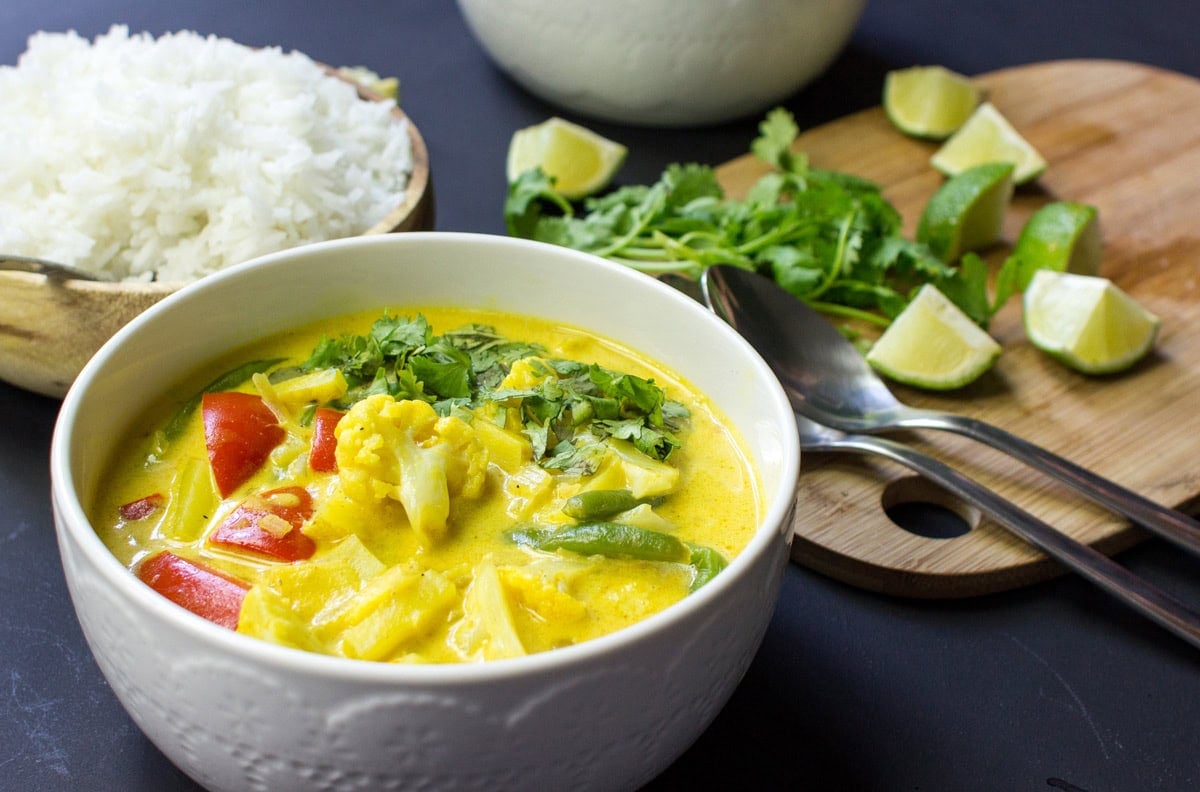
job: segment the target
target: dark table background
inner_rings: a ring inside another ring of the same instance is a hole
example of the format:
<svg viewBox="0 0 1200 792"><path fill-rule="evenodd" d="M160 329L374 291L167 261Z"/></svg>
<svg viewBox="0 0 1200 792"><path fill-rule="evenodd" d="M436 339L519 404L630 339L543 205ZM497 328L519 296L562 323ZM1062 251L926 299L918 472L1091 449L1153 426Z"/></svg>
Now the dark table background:
<svg viewBox="0 0 1200 792"><path fill-rule="evenodd" d="M715 723L651 788L902 790L1200 790L1200 653L1120 607L1078 579L1064 577L1014 592L952 602L909 601L864 592L791 565L766 639L746 677ZM401 104L425 135L433 165L438 229L503 233L504 157L511 132L562 111L526 93L495 70L472 39L451 0L90 0L1 0L0 64L13 64L33 31L74 29L90 38L118 22L156 34L186 28L230 37L249 45L281 45L334 65L361 64L401 79ZM48 497L48 446L59 403L0 384L0 788L6 790L190 790L195 786L154 748L124 713L95 664L75 620L59 566ZM1147 62L1200 77L1200 4L1193 0L999 0L959 2L872 0L850 46L824 76L785 102L805 128L877 103L885 71L918 63L939 63L969 75L1011 65L1069 57L1107 57ZM651 130L576 119L630 146L619 182L651 182L668 161L722 162L746 151L759 119L753 116L734 123L684 130ZM1200 607L1200 562L1152 540L1122 555L1122 562ZM1179 441L1200 444L1195 425Z"/></svg>

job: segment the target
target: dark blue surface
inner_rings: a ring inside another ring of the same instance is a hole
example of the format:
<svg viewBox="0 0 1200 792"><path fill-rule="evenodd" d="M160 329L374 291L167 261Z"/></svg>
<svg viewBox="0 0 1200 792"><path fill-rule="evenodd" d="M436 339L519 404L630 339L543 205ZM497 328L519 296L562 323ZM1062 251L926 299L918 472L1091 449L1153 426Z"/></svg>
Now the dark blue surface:
<svg viewBox="0 0 1200 792"><path fill-rule="evenodd" d="M1013 592L954 602L916 602L863 592L792 566L763 648L718 721L651 789L1026 790L1200 790L1200 654L1125 610L1077 579L1063 578ZM300 49L329 64L362 64L402 80L402 104L426 137L433 165L439 229L502 232L503 161L511 131L561 112L522 91L497 72L474 43L450 0L373 2L112 0L85 2L6 0L0 4L0 64L13 64L32 31L74 29L91 37L118 21L155 34L183 28L229 36L247 44ZM195 787L144 738L117 703L85 645L66 594L55 545L48 499L47 456L57 402L0 384L0 674L0 790L189 790ZM876 103L885 71L916 63L940 63L967 73L1065 57L1108 57L1147 62L1200 77L1200 5L1191 0L1150 3L1057 0L955 3L873 0L851 45L827 74L786 103L806 127ZM722 162L746 151L758 118L713 127L669 132L587 122L631 147L622 182L651 181L669 161ZM1121 561L1200 607L1200 562L1153 541L1123 555Z"/></svg>

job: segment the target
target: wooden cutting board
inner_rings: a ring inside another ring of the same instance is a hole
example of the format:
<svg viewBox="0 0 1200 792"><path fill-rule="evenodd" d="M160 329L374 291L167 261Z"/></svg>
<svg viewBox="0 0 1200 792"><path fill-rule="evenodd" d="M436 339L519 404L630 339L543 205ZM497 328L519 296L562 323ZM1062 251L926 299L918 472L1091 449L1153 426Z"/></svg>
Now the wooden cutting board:
<svg viewBox="0 0 1200 792"><path fill-rule="evenodd" d="M1045 157L1049 166L1036 183L1018 188L1006 220L1003 243L987 253L990 264L999 266L1031 212L1053 199L1083 201L1097 206L1105 245L1101 272L1163 319L1156 353L1125 374L1100 378L1077 375L1028 345L1022 331L1019 298L1014 298L996 317L990 330L1005 349L993 371L961 391L938 395L894 385L898 398L911 404L973 415L1026 437L1152 499L1193 513L1200 502L1200 80L1146 66L1116 61L1074 60L1023 66L979 76L992 102ZM1061 568L963 503L892 463L858 457L815 455L804 457L795 522L794 560L848 583L885 593L928 598L961 597L1014 588L1061 573ZM928 163L937 145L903 136L876 107L803 133L797 145L815 166L847 171L877 181L905 219L905 234L911 238L924 203L944 180ZM901 437L967 473L1063 531L1109 554L1143 539L1146 534L1040 474L984 446L945 433L911 432ZM973 529L956 538L929 538L899 527L884 509L911 502L935 503L958 513ZM741 194L766 168L748 155L719 167L718 176L731 195Z"/></svg>

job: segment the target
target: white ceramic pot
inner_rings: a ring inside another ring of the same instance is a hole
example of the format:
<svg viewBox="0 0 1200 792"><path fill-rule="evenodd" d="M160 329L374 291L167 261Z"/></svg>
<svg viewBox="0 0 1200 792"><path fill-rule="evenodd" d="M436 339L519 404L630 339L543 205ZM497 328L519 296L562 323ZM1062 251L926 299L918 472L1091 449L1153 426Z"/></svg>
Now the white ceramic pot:
<svg viewBox="0 0 1200 792"><path fill-rule="evenodd" d="M599 119L652 126L681 126L714 123L761 111L796 91L823 72L843 48L861 16L866 0L476 0L457 0L471 31L497 65L525 88L552 103Z"/></svg>
<svg viewBox="0 0 1200 792"><path fill-rule="evenodd" d="M471 234L415 233L333 241L271 255L204 279L167 298L127 325L88 363L65 399L52 443L52 495L61 554L73 602L90 646L114 691L140 727L188 775L213 790L631 789L658 774L702 732L724 704L756 652L772 611L787 558L799 452L792 408L767 366L739 336L692 301L646 276L585 254L522 240ZM136 418L168 388L227 348L317 318L394 304L473 304L554 318L618 339L671 366L712 397L744 436L764 482L767 510L751 543L713 582L676 605L626 630L569 648L495 663L415 667L345 660L279 647L222 629L172 604L136 580L102 545L85 515L103 469Z"/></svg>

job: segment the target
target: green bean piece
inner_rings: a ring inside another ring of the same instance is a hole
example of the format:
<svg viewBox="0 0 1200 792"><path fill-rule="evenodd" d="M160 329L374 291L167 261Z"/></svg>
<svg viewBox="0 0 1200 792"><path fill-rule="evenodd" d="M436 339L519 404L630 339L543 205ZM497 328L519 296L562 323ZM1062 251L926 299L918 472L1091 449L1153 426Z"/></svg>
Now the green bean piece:
<svg viewBox="0 0 1200 792"><path fill-rule="evenodd" d="M557 527L528 526L515 529L508 533L508 539L518 545L544 551L565 550L583 555L599 555L611 558L626 558L651 561L684 562L689 558L688 548L674 536L622 523L595 521Z"/></svg>
<svg viewBox="0 0 1200 792"><path fill-rule="evenodd" d="M642 501L635 497L630 490L594 490L581 492L566 500L562 510L566 514L574 519L582 521L595 520L603 520L638 506Z"/></svg>
<svg viewBox="0 0 1200 792"><path fill-rule="evenodd" d="M263 372L283 361L285 358L271 358L251 361L243 364L219 376L184 403L163 430L166 440L172 440L182 434L188 420L201 401L203 394L229 390L243 384L255 374Z"/></svg>
<svg viewBox="0 0 1200 792"><path fill-rule="evenodd" d="M316 403L310 403L303 406L297 417L297 422L302 426L307 427L312 425L317 407Z"/></svg>
<svg viewBox="0 0 1200 792"><path fill-rule="evenodd" d="M705 546L688 544L690 552L689 565L696 571L688 592L695 592L710 581L727 566L727 562L723 555L714 549Z"/></svg>

